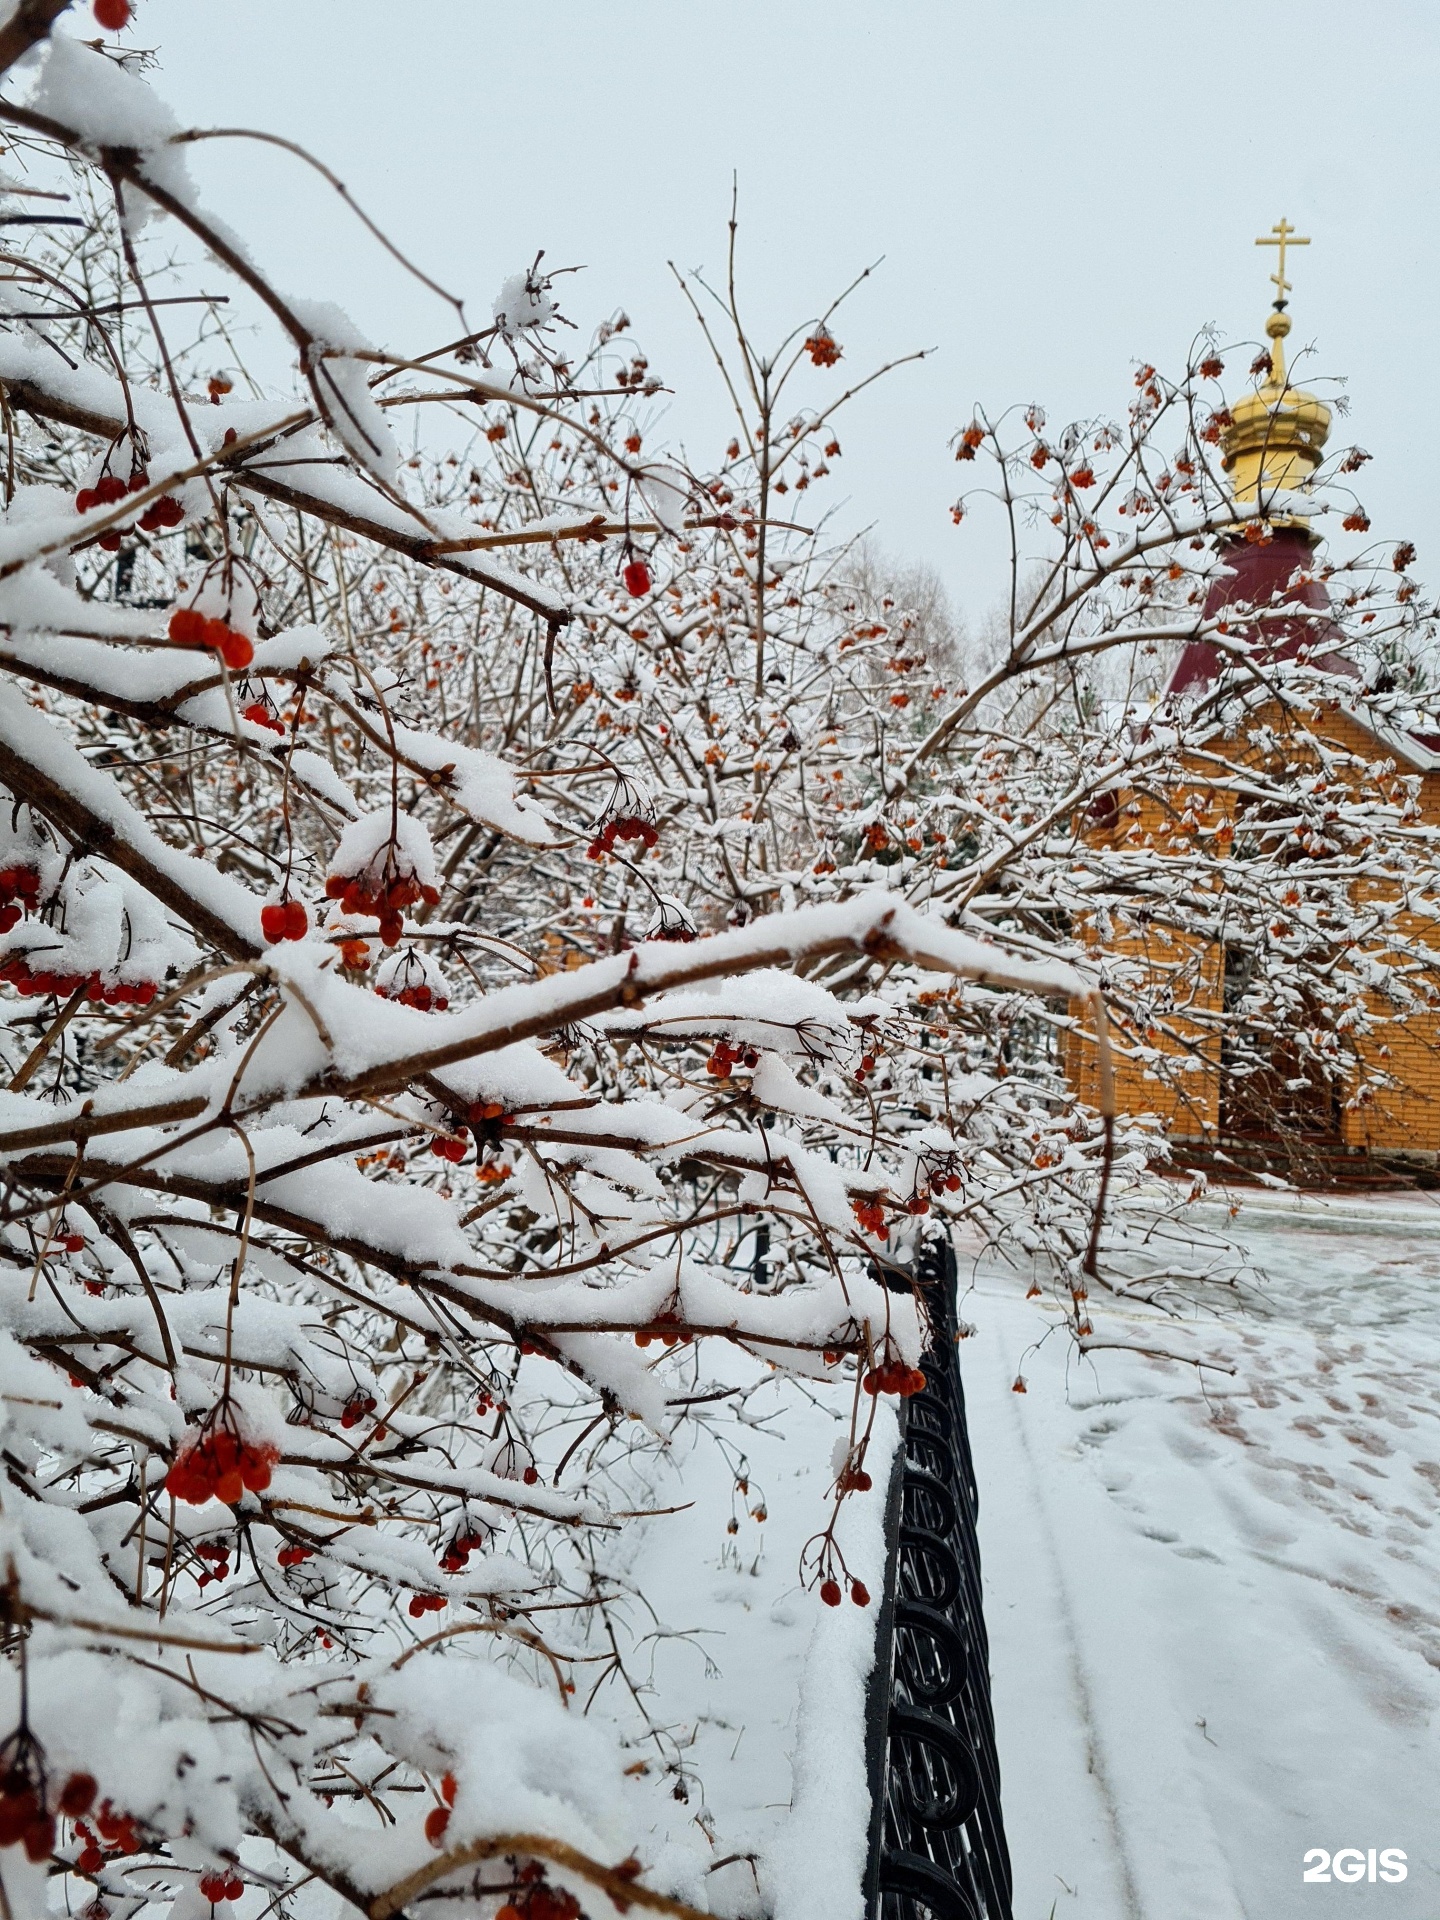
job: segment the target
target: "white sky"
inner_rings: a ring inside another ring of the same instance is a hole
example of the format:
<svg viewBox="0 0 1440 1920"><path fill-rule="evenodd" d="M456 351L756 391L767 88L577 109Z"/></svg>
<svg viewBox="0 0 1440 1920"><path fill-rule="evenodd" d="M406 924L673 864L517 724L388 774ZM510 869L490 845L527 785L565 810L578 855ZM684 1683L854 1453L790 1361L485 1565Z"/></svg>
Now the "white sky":
<svg viewBox="0 0 1440 1920"><path fill-rule="evenodd" d="M999 587L998 525L949 522L958 473L945 443L974 403L1042 402L1052 423L1125 405L1136 359L1177 367L1201 324L1253 341L1263 324L1274 257L1251 243L1284 214L1315 242L1292 256L1294 346L1316 343L1315 371L1347 376L1353 412L1335 431L1376 455L1361 491L1378 533L1417 540L1421 575L1440 581L1435 467L1440 391L1432 371L1440 10L1423 0L1204 0L888 0L733 0L721 9L681 0L560 0L503 7L480 0L139 0L136 38L162 49L161 92L194 124L251 125L296 136L327 160L389 234L485 317L501 280L535 255L588 268L563 293L581 329L624 304L656 370L676 389L668 427L704 465L729 438L713 374L664 263L720 268L732 170L740 176L744 281L754 332L763 340L814 314L862 265L886 257L837 330L847 357L800 397L819 400L839 377L920 345L936 356L891 376L841 423L846 459L808 504L843 505L843 525L875 523L888 549L935 563L961 605L979 609ZM199 150L193 165L213 206L234 221L285 288L335 297L373 338L410 349L446 338L447 317L294 162L243 143Z"/></svg>

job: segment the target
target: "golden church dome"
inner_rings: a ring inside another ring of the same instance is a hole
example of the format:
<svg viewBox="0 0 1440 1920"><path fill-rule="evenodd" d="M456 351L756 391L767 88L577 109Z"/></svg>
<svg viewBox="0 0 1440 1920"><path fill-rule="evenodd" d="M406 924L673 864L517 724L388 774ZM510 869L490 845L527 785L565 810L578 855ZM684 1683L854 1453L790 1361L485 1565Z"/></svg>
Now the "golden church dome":
<svg viewBox="0 0 1440 1920"><path fill-rule="evenodd" d="M1284 277L1285 245L1306 245L1282 219L1274 232L1280 237L1256 242L1280 247L1279 271L1272 277L1280 293L1265 326L1270 343L1269 365L1262 385L1236 403L1222 437L1224 469L1232 475L1235 499L1241 502L1264 501L1276 493L1303 491L1321 462L1332 419L1330 409L1314 395L1289 383L1283 345L1292 325L1285 308L1289 284ZM1305 526L1305 518L1292 514L1274 515L1273 525Z"/></svg>

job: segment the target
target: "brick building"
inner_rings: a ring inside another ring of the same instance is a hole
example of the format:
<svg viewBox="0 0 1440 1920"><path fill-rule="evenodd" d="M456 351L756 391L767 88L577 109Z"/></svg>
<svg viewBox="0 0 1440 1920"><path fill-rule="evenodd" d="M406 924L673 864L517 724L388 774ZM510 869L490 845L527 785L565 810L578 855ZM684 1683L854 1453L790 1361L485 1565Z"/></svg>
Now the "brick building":
<svg viewBox="0 0 1440 1920"><path fill-rule="evenodd" d="M1271 1033L1266 1039L1267 1064L1238 1074L1228 1071L1227 1054L1254 961L1254 946L1204 942L1171 928L1129 927L1119 946L1128 958L1140 958L1156 982L1179 982L1159 1042L1163 1062L1117 1059L1117 1096L1122 1112L1157 1115L1182 1159L1198 1151L1264 1164L1279 1143L1334 1166L1353 1159L1440 1167L1440 1010L1390 1019L1358 1048L1360 1059L1380 1068L1391 1084L1374 1088L1338 1048L1333 1073ZM1267 321L1272 363L1263 384L1237 404L1221 440L1236 500L1265 502L1282 493L1288 510L1265 518L1263 539L1228 538L1205 605L1206 616L1221 620L1228 605L1244 605L1246 629L1262 641L1261 659L1291 659L1303 649L1337 676L1356 673L1341 653L1326 650L1340 636L1313 558L1319 541L1295 506L1321 460L1330 425L1329 409L1287 380L1283 342L1289 332L1281 258L1280 298ZM1243 735L1218 731L1203 742L1213 764L1183 763L1175 781L1192 816L1199 811L1213 847L1233 846L1238 811L1235 791L1215 785L1213 757L1260 766L1255 735L1269 727L1293 778L1318 740L1360 763L1393 765L1412 819L1440 829L1440 738L1391 730L1356 700L1326 700L1323 711L1297 713L1277 700L1248 703ZM1092 844L1163 849L1172 844L1177 809L1146 793L1118 789L1087 817L1085 835ZM1188 643L1169 678L1168 696L1202 694L1219 677L1225 662L1209 640ZM1095 1066L1089 1043L1077 1032L1068 1051L1069 1078L1083 1098L1095 1100ZM1406 911L1393 925L1434 947L1440 976L1440 919ZM1351 894L1377 896L1387 883L1364 881ZM1214 868L1216 890L1226 886L1223 856Z"/></svg>

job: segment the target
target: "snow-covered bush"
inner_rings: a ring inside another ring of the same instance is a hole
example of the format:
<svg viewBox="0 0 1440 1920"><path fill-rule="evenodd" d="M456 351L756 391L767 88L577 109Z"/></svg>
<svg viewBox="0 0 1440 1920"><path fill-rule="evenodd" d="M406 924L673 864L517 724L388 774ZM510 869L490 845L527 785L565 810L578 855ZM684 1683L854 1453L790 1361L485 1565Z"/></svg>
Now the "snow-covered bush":
<svg viewBox="0 0 1440 1920"><path fill-rule="evenodd" d="M1067 1123L1054 1087L1003 1086L929 1058L941 1001L975 1035L1021 1006L1089 1003L1088 977L1036 948L1017 955L915 910L893 886L810 883L839 868L806 812L803 778L866 782L850 758L874 688L848 661L853 614L813 553L809 586L770 549L772 464L756 509L701 493L619 416L651 382L636 362L598 381L563 358L552 288L534 269L507 282L485 327L456 312L439 347L376 349L329 302L279 291L196 198L180 128L128 55L50 27L64 7L37 0L0 27L19 245L0 293L0 380L8 445L0 551L0 871L3 1505L0 1878L9 1912L304 1912L317 1886L378 1920L439 1889L446 1910L548 1920L638 1906L679 1913L704 1872L665 1865L658 1891L634 1849L654 1824L614 1727L570 1710L579 1665L614 1636L615 1581L599 1550L627 1518L625 1465L712 1399L698 1356L714 1342L853 1407L803 1575L829 1601L847 1572L833 1513L870 1483L864 1455L880 1398L913 1389L926 1332L895 1225L1024 1192L1034 1133ZM1071 1158L1038 1186L1064 1195L1061 1264L1078 1269L1097 1156L1090 1124L1071 1120ZM597 722L662 665L644 609L673 654L674 704L612 753ZM495 487L539 499L514 446L523 428L575 474L540 518L487 512ZM253 321L289 346L295 390L278 394L239 378L231 336ZM429 423L478 407L494 459L468 491ZM792 724L814 754L771 807L764 764ZM671 566L713 697L686 682L684 636L667 632ZM800 348L822 370L841 354L824 324ZM124 0L95 0L99 25L124 25ZM397 423L427 411L423 456ZM754 613L744 673L723 669ZM778 662L798 697L770 702Z"/></svg>

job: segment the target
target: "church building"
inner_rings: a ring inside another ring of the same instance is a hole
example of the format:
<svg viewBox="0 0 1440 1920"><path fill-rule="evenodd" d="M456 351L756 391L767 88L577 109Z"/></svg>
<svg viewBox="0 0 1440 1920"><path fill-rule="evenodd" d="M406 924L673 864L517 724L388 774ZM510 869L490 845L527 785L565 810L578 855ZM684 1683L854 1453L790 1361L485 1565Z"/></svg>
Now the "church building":
<svg viewBox="0 0 1440 1920"><path fill-rule="evenodd" d="M1120 1021L1116 1095L1122 1112L1158 1115L1178 1160L1290 1172L1300 1154L1322 1178L1383 1177L1386 1165L1422 1175L1440 1166L1440 1009L1385 1016L1349 1055L1337 1047L1333 1072L1274 1032L1266 1034L1264 1063L1230 1070L1255 954L1253 944L1205 944L1171 930L1158 939L1137 926L1117 941L1124 955L1173 974L1180 954L1187 979L1185 1013L1148 1038L1166 1057L1146 1063ZM1214 629L1231 606L1256 645L1250 658L1261 666L1303 657L1338 679L1354 678L1358 698L1325 700L1322 711L1299 713L1259 689L1250 690L1243 727L1204 739L1206 765L1184 763L1181 776L1186 793L1209 786L1205 806L1221 849L1232 848L1244 803L1232 785L1216 785L1215 758L1258 766L1256 739L1269 734L1296 765L1286 734L1321 742L1356 764L1391 763L1406 785L1410 818L1440 828L1440 738L1389 727L1363 699L1359 671L1348 659L1316 556L1319 541L1297 501L1321 463L1331 424L1331 412L1317 396L1289 383L1284 344L1290 332L1284 246L1304 243L1281 221L1278 297L1265 325L1271 352L1262 384L1236 403L1222 434L1223 464L1238 503L1277 501L1277 512L1264 514L1264 538L1222 535L1222 564L1210 584L1203 613ZM1167 845L1174 816L1152 795L1120 789L1089 810L1082 836L1090 846ZM1165 699L1182 704L1204 696L1231 663L1209 638L1187 642L1171 673ZM1094 1054L1077 1032L1067 1053L1069 1079L1083 1098L1096 1098ZM1435 948L1440 971L1440 925L1407 909L1393 923ZM1225 887L1223 859L1217 863L1216 886Z"/></svg>

